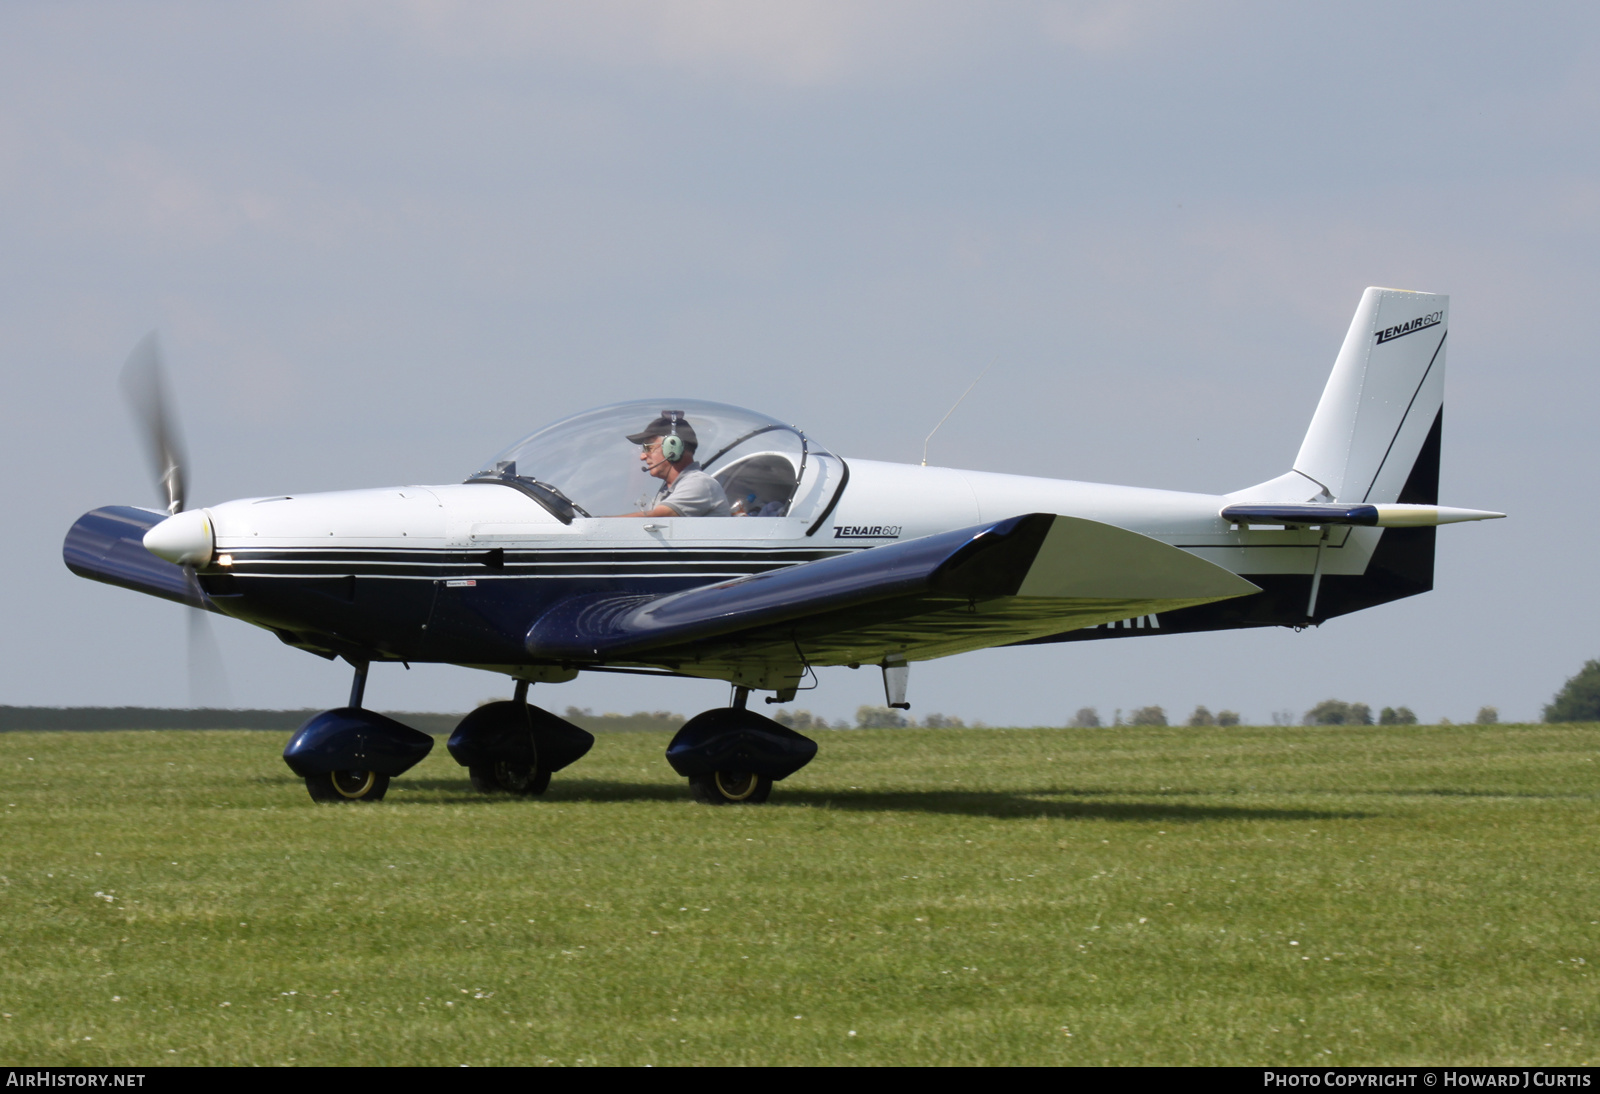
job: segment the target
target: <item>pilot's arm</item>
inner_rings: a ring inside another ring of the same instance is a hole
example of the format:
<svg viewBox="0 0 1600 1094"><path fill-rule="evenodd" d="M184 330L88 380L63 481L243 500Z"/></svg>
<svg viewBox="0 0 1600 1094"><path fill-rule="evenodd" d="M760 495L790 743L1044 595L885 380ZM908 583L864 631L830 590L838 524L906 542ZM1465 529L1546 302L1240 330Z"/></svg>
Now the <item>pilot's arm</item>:
<svg viewBox="0 0 1600 1094"><path fill-rule="evenodd" d="M675 479L665 497L661 498L652 508L623 516L636 517L679 517L728 516L732 515L725 493L720 483L710 475L695 469L680 473Z"/></svg>
<svg viewBox="0 0 1600 1094"><path fill-rule="evenodd" d="M618 517L633 518L674 517L683 515L669 505L660 504L648 510L618 515Z"/></svg>

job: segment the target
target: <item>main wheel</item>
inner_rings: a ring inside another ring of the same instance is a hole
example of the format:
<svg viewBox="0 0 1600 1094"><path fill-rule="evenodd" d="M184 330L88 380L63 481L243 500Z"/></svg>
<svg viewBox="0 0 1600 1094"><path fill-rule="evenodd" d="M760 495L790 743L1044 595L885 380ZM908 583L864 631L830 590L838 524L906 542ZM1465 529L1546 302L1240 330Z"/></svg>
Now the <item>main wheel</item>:
<svg viewBox="0 0 1600 1094"><path fill-rule="evenodd" d="M718 771L709 774L690 777L689 781L691 792L695 800L705 804L758 804L766 802L770 796L772 781L769 777L761 776L748 772Z"/></svg>
<svg viewBox="0 0 1600 1094"><path fill-rule="evenodd" d="M368 770L340 770L306 777L305 782L311 798L318 802L379 801L384 798L390 781L390 777Z"/></svg>
<svg viewBox="0 0 1600 1094"><path fill-rule="evenodd" d="M550 783L550 772L530 765L504 761L498 761L489 765L475 765L468 768L469 778L474 788L485 793L499 791L521 796L529 796L543 794Z"/></svg>

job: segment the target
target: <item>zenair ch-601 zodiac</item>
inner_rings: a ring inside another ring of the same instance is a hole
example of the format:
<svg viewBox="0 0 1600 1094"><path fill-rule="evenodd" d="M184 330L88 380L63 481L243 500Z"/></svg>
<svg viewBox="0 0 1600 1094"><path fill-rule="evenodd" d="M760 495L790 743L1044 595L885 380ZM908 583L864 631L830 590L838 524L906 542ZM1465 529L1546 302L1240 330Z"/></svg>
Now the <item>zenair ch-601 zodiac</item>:
<svg viewBox="0 0 1600 1094"><path fill-rule="evenodd" d="M528 684L565 682L588 670L728 680L732 703L691 718L670 741L666 759L703 803L758 802L815 756L815 742L746 706L752 690L790 701L814 666L879 666L890 705L904 706L910 663L987 647L1269 626L1300 627L1431 589L1436 525L1502 515L1437 505L1448 301L1441 295L1366 289L1291 471L1228 495L1210 495L844 459L795 426L735 407L683 398L622 403L568 417L519 440L462 483L245 499L185 510L182 464L151 341L134 352L129 368L168 503L166 511L114 506L86 513L68 532L63 553L73 573L267 627L288 644L355 667L349 705L316 715L293 736L283 756L317 801L373 800L431 749L431 737L361 706L368 667L375 662L444 662L508 675L516 696L469 713L447 743L478 789L535 795L594 743L588 732L526 702ZM661 482L656 496L640 498L640 470Z"/></svg>

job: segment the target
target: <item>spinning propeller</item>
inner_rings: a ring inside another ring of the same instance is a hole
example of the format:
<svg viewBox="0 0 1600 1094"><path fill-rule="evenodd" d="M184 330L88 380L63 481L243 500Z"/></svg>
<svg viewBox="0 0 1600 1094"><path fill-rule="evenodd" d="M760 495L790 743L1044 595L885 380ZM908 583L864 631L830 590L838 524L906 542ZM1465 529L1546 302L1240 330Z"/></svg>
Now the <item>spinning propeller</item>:
<svg viewBox="0 0 1600 1094"><path fill-rule="evenodd" d="M191 582L195 582L195 567L210 561L212 533L204 510L185 510L188 484L187 461L156 334L154 330L137 343L121 371L121 386L131 409L169 519L151 529L144 542L153 554L182 565ZM188 614L188 661L191 705L207 707L231 706L232 700L221 652L205 611L191 607Z"/></svg>
<svg viewBox="0 0 1600 1094"><path fill-rule="evenodd" d="M153 331L137 343L127 359L121 374L122 388L132 410L160 490L165 497L168 514L176 514L184 509L186 497L186 478L183 467L186 460L165 377L157 334Z"/></svg>

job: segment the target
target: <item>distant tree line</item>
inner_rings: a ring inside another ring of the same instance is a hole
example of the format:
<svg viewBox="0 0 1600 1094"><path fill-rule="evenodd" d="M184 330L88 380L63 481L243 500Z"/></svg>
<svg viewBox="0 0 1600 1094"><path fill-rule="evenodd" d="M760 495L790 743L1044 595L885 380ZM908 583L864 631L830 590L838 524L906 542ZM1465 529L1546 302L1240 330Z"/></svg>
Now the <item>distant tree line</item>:
<svg viewBox="0 0 1600 1094"><path fill-rule="evenodd" d="M1168 726L1170 722L1164 708L1160 706L1147 706L1132 710L1125 720L1120 708L1115 711L1111 726ZM1233 710L1220 710L1214 714L1205 705L1200 705L1187 717L1185 724L1189 726L1232 726L1240 724L1241 716ZM1093 707L1082 707L1068 720L1068 726L1074 728L1099 728L1105 725L1097 709Z"/></svg>
<svg viewBox="0 0 1600 1094"><path fill-rule="evenodd" d="M1304 713L1301 723L1308 726L1328 725L1416 725L1419 719L1408 706L1384 707L1375 718L1371 707L1363 703L1330 699L1319 703ZM1125 717L1120 708L1115 713L1110 726L1167 726L1172 724L1162 706L1149 706L1132 709ZM1243 723L1239 712L1225 709L1214 712L1201 704L1181 723L1190 727L1235 726ZM1099 728L1106 724L1095 707L1083 707L1068 720L1068 726L1075 728ZM1478 711L1474 724L1497 724L1499 720L1497 707L1485 706ZM1287 725L1294 723L1293 711L1278 711L1272 715L1272 724ZM1594 718L1600 721L1600 661L1597 664L1595 687L1597 712ZM1450 724L1447 719L1440 724Z"/></svg>
<svg viewBox="0 0 1600 1094"><path fill-rule="evenodd" d="M919 721L899 710L885 706L864 705L858 707L854 723L842 719L831 722L825 717L813 714L808 710L781 710L773 716L777 722L800 731L814 729L885 728L966 728L968 724L960 718L937 713L928 714ZM982 722L973 723L974 728L984 727Z"/></svg>
<svg viewBox="0 0 1600 1094"><path fill-rule="evenodd" d="M1590 659L1567 681L1543 709L1542 716L1545 723L1600 722L1600 659ZM1375 715L1368 704L1330 698L1318 703L1304 713L1301 723L1308 726L1362 725L1401 726L1417 725L1419 718L1409 706L1385 706ZM1125 720L1120 709L1116 711L1112 726L1164 726L1169 724L1165 711L1159 705L1134 709ZM1213 714L1204 706L1198 706L1186 721L1189 726L1227 726L1239 724L1240 717L1236 712L1225 710ZM1068 722L1069 727L1096 728L1104 724L1096 708L1085 707L1078 710ZM1497 706L1485 705L1479 708L1470 725L1495 725L1501 722ZM1275 711L1271 718L1274 725L1292 725L1293 711ZM1450 719L1441 718L1437 724L1451 725Z"/></svg>
<svg viewBox="0 0 1600 1094"><path fill-rule="evenodd" d="M37 707L0 705L0 732L64 730L73 731L165 729L232 729L292 732L320 711L313 709L235 709L123 707ZM932 712L919 721L903 712L886 706L863 705L857 709L854 723L841 719L832 722L807 710L780 710L774 720L796 729L895 728L964 728L969 724L957 717ZM1600 722L1600 660L1588 660L1542 709L1546 723ZM1307 710L1300 721L1307 726L1366 725L1402 726L1418 724L1417 716L1409 706L1383 707L1375 717L1369 704L1329 698ZM595 714L591 709L568 706L564 717L587 730L602 732L673 732L686 722L683 714L667 711ZM403 723L433 735L448 735L462 716L443 712L383 712ZM1122 709L1115 710L1110 726L1166 726L1171 724L1162 706L1135 707L1124 719ZM1226 709L1215 712L1200 704L1183 722L1192 727L1241 725L1240 713ZM1073 728L1098 728L1106 725L1096 707L1082 707L1066 723ZM1491 725L1500 723L1498 708L1486 705L1478 710L1472 724ZM1274 711L1272 724L1292 724L1293 711ZM985 723L975 720L970 726L981 729Z"/></svg>
<svg viewBox="0 0 1600 1094"><path fill-rule="evenodd" d="M92 731L181 729L196 730L267 730L291 733L321 711L317 709L236 709L120 707L40 707L0 706L0 731ZM460 720L462 715L425 712L383 711L386 715L421 731L436 735L448 735Z"/></svg>
<svg viewBox="0 0 1600 1094"><path fill-rule="evenodd" d="M90 731L182 729L191 730L266 730L293 733L321 709L238 709L118 707L34 707L0 706L0 731ZM591 710L568 706L565 718L593 732L676 731L686 720L682 714L665 711L594 714ZM405 725L436 736L448 736L460 722L464 714L408 711L381 711Z"/></svg>
<svg viewBox="0 0 1600 1094"><path fill-rule="evenodd" d="M676 732L687 720L683 714L666 711L637 711L630 714L610 713L595 715L591 709L568 706L562 714L566 720L590 732Z"/></svg>
<svg viewBox="0 0 1600 1094"><path fill-rule="evenodd" d="M1375 723L1371 707L1364 703L1328 699L1317 704L1305 713L1301 723L1308 726L1325 725L1371 725ZM1376 719L1377 725L1417 725L1418 718L1411 708L1402 705L1398 707L1383 707ZM1499 710L1492 706L1482 706L1471 724L1490 725L1499 723ZM1450 719L1440 719L1440 725L1451 725Z"/></svg>

